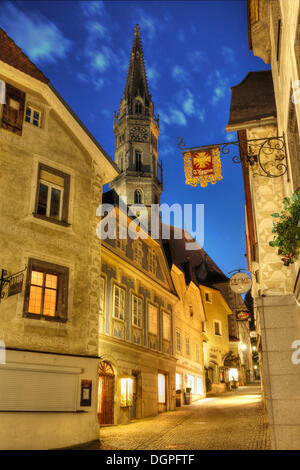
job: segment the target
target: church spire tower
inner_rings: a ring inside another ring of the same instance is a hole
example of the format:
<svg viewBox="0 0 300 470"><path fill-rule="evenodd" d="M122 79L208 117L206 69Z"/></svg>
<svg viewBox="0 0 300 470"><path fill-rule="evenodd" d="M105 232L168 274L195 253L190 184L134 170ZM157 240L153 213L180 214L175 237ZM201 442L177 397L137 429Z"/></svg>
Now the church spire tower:
<svg viewBox="0 0 300 470"><path fill-rule="evenodd" d="M162 190L162 171L159 171L158 154L159 118L154 115L154 106L149 91L144 62L144 58L139 26L135 25L134 36L126 82L118 113L114 115L115 151L115 161L122 173L110 184L120 197L126 197L129 206L142 203L150 210L152 204L159 204Z"/></svg>

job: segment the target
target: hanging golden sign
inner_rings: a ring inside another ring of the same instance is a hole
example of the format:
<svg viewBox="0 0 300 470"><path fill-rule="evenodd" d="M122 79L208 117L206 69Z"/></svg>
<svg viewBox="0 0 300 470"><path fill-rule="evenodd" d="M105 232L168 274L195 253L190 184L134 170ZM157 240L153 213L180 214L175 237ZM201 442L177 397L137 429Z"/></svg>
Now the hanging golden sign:
<svg viewBox="0 0 300 470"><path fill-rule="evenodd" d="M201 148L193 150L183 151L184 162L185 170L186 184L193 186L197 186L200 182L201 187L206 187L208 182L213 184L222 179L221 170L220 147L209 147L207 148Z"/></svg>

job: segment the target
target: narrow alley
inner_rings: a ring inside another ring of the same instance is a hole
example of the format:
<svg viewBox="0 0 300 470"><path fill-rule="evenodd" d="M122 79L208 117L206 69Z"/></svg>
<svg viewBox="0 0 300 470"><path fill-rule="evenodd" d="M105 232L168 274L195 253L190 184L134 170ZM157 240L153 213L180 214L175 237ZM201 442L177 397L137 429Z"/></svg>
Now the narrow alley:
<svg viewBox="0 0 300 470"><path fill-rule="evenodd" d="M188 406L184 406L174 411L161 414L152 418L135 421L127 425L122 425L100 428L101 450L208 450L265 450L270 449L270 443L267 423L261 398L260 387L255 384L245 387L241 387L237 390L220 395L206 398Z"/></svg>

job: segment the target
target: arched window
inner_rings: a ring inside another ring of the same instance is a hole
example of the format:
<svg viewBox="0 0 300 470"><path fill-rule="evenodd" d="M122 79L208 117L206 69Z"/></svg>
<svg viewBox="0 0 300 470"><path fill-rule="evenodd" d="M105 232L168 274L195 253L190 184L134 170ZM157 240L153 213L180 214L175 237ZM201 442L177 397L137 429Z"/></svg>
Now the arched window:
<svg viewBox="0 0 300 470"><path fill-rule="evenodd" d="M141 172L142 170L142 156L140 151L135 151L135 155L136 169L137 172Z"/></svg>
<svg viewBox="0 0 300 470"><path fill-rule="evenodd" d="M137 204L142 204L143 200L143 194L141 190L137 189L136 191L135 189L134 198L134 203Z"/></svg>

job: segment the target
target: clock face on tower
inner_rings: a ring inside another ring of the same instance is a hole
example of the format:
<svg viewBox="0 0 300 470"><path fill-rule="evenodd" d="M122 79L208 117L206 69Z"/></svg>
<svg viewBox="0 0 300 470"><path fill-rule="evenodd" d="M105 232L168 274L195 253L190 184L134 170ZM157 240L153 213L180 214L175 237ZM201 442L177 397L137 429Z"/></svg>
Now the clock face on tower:
<svg viewBox="0 0 300 470"><path fill-rule="evenodd" d="M148 140L148 132L145 128L138 126L134 126L130 131L130 140L136 142L144 142Z"/></svg>

